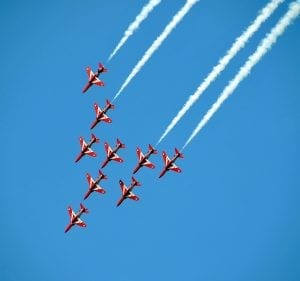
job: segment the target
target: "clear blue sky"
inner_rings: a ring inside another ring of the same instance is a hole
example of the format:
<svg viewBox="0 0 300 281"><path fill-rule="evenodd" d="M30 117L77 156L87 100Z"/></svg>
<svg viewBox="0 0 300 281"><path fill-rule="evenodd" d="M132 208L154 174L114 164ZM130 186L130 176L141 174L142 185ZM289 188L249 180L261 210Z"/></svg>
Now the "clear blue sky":
<svg viewBox="0 0 300 281"><path fill-rule="evenodd" d="M101 141L93 147L98 154L96 159L85 157L75 165L74 160L79 151L79 136L90 139L90 125L94 119L93 103L97 102L102 108L106 98L112 99L138 60L185 1L163 1L107 65L107 59L129 25L147 1L95 1L91 0L15 1L4 0L0 2L1 67L0 99L1 157L1 184L0 281L106 280L127 281L147 280L264 281L300 281L300 191L299 160L300 122L300 19L295 21L206 126L184 151L185 157L176 163L183 169L182 174L170 173L158 180L162 166L161 151L166 150L172 157L175 146L180 149L198 122L265 35L286 11L290 1L286 1L261 28L175 128L158 147L159 155L151 157L157 169L143 169L135 176L143 185L135 192L141 199L137 202L127 200L117 209L116 203L120 195L119 178L129 185L132 170L137 162L135 150L138 145L145 151L148 143L155 144L173 117L239 35L254 19L259 11L269 1L203 0L196 4L116 101L116 108L109 113L113 124L99 124L93 131ZM75 227L66 235L63 230L69 221L67 206L71 205L76 212L87 189L86 171L95 177L104 157L104 140L114 145L118 136L126 145L126 149L119 151L125 163L111 163L103 170L110 178L101 185L108 191L105 195L93 194L85 203L91 212L81 217L88 225L86 229ZM90 65L94 70L100 60L110 70L101 77L106 84L103 88L92 87L84 96L81 91L86 82L85 67Z"/></svg>

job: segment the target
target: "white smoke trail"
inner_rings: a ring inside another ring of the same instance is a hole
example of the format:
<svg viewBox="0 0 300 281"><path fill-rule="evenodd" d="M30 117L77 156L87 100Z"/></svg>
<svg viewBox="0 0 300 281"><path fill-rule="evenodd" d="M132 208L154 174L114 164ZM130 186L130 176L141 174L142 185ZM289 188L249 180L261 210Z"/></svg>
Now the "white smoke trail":
<svg viewBox="0 0 300 281"><path fill-rule="evenodd" d="M224 57L220 59L218 63L200 85L194 94L190 96L184 105L177 114L167 127L157 143L158 145L176 125L180 120L197 100L199 99L202 94L208 87L217 77L225 68L232 58L244 47L247 42L267 19L269 18L276 9L280 3L284 2L284 0L272 0L262 9L254 21L235 41Z"/></svg>
<svg viewBox="0 0 300 281"><path fill-rule="evenodd" d="M223 103L233 92L239 84L250 72L253 66L255 66L260 60L268 51L276 41L279 36L283 33L288 26L296 17L300 15L300 1L297 1L290 4L288 12L287 12L264 38L260 43L255 52L250 56L246 62L240 69L234 79L230 81L221 94L217 100L207 112L192 133L184 145L182 150L186 148L186 147L200 131L207 123L220 107Z"/></svg>
<svg viewBox="0 0 300 281"><path fill-rule="evenodd" d="M140 24L146 19L151 11L159 4L160 4L161 0L150 0L142 9L140 13L136 16L135 20L132 22L124 33L124 34L120 41L114 50L110 55L108 60L109 62L112 58L117 52L125 43L130 36L138 29Z"/></svg>
<svg viewBox="0 0 300 281"><path fill-rule="evenodd" d="M124 89L134 77L141 69L144 65L150 58L154 52L158 49L163 42L177 25L189 11L199 0L187 0L184 6L174 15L172 19L168 24L163 31L152 44L148 49L140 60L135 66L113 99L114 100L119 96Z"/></svg>

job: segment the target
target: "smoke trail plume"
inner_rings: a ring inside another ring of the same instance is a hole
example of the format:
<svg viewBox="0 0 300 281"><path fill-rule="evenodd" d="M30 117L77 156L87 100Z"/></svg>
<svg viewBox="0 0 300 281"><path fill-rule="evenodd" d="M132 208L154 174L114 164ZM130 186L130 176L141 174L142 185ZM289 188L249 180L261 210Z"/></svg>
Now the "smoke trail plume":
<svg viewBox="0 0 300 281"><path fill-rule="evenodd" d="M236 75L233 80L230 81L221 94L217 100L207 112L192 133L184 145L182 150L186 148L186 147L201 130L221 106L226 99L230 96L242 80L249 74L251 70L260 60L276 42L278 37L283 34L286 29L296 17L300 15L300 1L296 1L291 3L288 11L278 22L260 43L256 50L248 59L245 64L241 67L239 71Z"/></svg>
<svg viewBox="0 0 300 281"><path fill-rule="evenodd" d="M125 32L123 36L118 44L114 50L110 55L108 61L112 59L112 58L125 43L130 36L138 29L140 24L146 19L151 11L159 4L160 4L161 0L150 0L142 9L140 13L136 16L135 20L131 23Z"/></svg>
<svg viewBox="0 0 300 281"><path fill-rule="evenodd" d="M134 77L141 69L144 65L150 58L153 54L160 46L163 42L177 25L189 11L199 0L187 0L185 4L176 14L168 24L163 31L152 44L140 60L135 66L113 99L114 100L119 96L124 89Z"/></svg>
<svg viewBox="0 0 300 281"><path fill-rule="evenodd" d="M220 59L218 63L200 85L194 94L190 96L184 105L170 123L160 138L157 144L159 144L176 125L185 114L191 107L200 97L202 94L208 87L217 77L225 68L232 58L244 47L247 42L267 19L269 18L276 9L280 3L284 2L284 0L272 0L262 9L254 21L235 41L224 57Z"/></svg>

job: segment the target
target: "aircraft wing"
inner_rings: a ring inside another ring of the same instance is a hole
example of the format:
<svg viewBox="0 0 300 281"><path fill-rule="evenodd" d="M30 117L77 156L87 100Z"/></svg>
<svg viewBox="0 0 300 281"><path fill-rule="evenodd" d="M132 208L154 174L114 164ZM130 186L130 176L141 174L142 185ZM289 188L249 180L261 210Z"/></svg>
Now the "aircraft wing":
<svg viewBox="0 0 300 281"><path fill-rule="evenodd" d="M138 159L140 160L138 161L142 161L144 157L144 155L140 149L141 148L137 148L136 150Z"/></svg>
<svg viewBox="0 0 300 281"><path fill-rule="evenodd" d="M94 187L94 191L98 192L103 194L107 192L101 187L99 187L101 186L97 184L95 188Z"/></svg>
<svg viewBox="0 0 300 281"><path fill-rule="evenodd" d="M86 227L86 225L80 218L76 218L78 219L73 223L81 227Z"/></svg>
<svg viewBox="0 0 300 281"><path fill-rule="evenodd" d="M133 200L138 201L139 199L140 198L131 192L129 192L129 193L126 197Z"/></svg>
<svg viewBox="0 0 300 281"><path fill-rule="evenodd" d="M87 145L87 144L83 138L81 137L79 138L81 149L81 151L84 151L86 149Z"/></svg>
<svg viewBox="0 0 300 281"><path fill-rule="evenodd" d="M176 171L174 172L180 173L181 171L181 170L178 166L173 163L172 163L169 168L169 170Z"/></svg>
<svg viewBox="0 0 300 281"><path fill-rule="evenodd" d="M105 149L107 156L111 156L109 155L113 152L111 147L110 146L107 142L104 143Z"/></svg>
<svg viewBox="0 0 300 281"><path fill-rule="evenodd" d="M104 86L104 82L99 79L100 78L95 77L94 78L91 82L93 84L100 86Z"/></svg>
<svg viewBox="0 0 300 281"><path fill-rule="evenodd" d="M127 193L128 189L127 187L122 180L119 180L120 187L121 189L122 195L125 195Z"/></svg>
<svg viewBox="0 0 300 281"><path fill-rule="evenodd" d="M145 166L152 169L155 168L155 165L147 159L144 159L144 161L141 165Z"/></svg>
<svg viewBox="0 0 300 281"><path fill-rule="evenodd" d="M103 111L101 109L96 102L94 105L94 107L96 114L97 118L101 115Z"/></svg>
<svg viewBox="0 0 300 281"><path fill-rule="evenodd" d="M103 113L101 118L100 119L100 120L105 122L110 123L112 122L111 118L110 118L105 114Z"/></svg>
<svg viewBox="0 0 300 281"><path fill-rule="evenodd" d="M90 67L86 67L86 72L88 76L89 81L91 81L93 79L94 75L94 74Z"/></svg>
<svg viewBox="0 0 300 281"><path fill-rule="evenodd" d="M95 183L95 180L90 176L91 175L87 173L86 176L90 189Z"/></svg>
<svg viewBox="0 0 300 281"><path fill-rule="evenodd" d="M72 208L70 206L68 207L68 211L70 218L71 221L76 215Z"/></svg>
<svg viewBox="0 0 300 281"><path fill-rule="evenodd" d="M87 147L85 152L84 150L84 153L90 156L95 157L96 157L96 153L90 148L88 147Z"/></svg>
<svg viewBox="0 0 300 281"><path fill-rule="evenodd" d="M166 167L169 163L170 161L170 159L164 150L162 153L163 160Z"/></svg>
<svg viewBox="0 0 300 281"><path fill-rule="evenodd" d="M122 161L124 160L115 153L113 153L113 154L110 158L110 159L118 162L120 163L124 162Z"/></svg>

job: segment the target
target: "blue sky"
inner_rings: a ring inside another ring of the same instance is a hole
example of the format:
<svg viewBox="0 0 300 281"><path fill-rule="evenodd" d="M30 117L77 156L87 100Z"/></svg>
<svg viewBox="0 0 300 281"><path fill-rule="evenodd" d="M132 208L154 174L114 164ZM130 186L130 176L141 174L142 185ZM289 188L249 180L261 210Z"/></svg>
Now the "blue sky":
<svg viewBox="0 0 300 281"><path fill-rule="evenodd" d="M175 147L181 148L199 121L266 34L287 10L290 1L285 1L255 35L158 147L159 154L151 158L157 169L141 169L136 176L143 186L134 190L141 200L137 202L127 200L117 209L116 203L120 195L119 178L129 185L132 170L137 162L135 150L138 145L144 152L149 144L155 144L173 117L229 48L235 39L255 18L258 12L268 1L235 1L200 0L191 10L117 99L114 110L109 112L113 124L99 124L93 131L101 141L93 147L98 154L97 159L85 157L78 163L73 163L79 151L79 136L90 139L89 127L95 117L93 107L95 101L103 108L106 98L112 99L136 63L185 1L162 1L135 33L108 64L107 59L121 38L125 30L147 1L54 1L42 2L33 0L12 2L5 0L0 5L1 63L0 104L1 108L0 121L2 141L1 172L1 186L0 279L4 281L27 280L121 280L204 280L209 281L262 280L295 281L300 279L299 160L299 140L300 136L299 113L300 45L299 18L290 26L200 133L184 151L185 158L176 162L183 170L182 174L168 173L162 178L157 179L162 167L161 151L165 150L172 156ZM125 163L111 163L103 170L110 178L102 184L108 193L104 195L93 194L85 203L91 212L81 218L88 224L86 229L75 227L66 235L63 230L68 223L67 205L71 205L76 212L87 189L86 171L95 177L104 157L104 141L114 145L118 136L126 145L126 149L119 151ZM94 70L100 60L110 70L101 77L106 84L103 88L92 87L84 96L81 91L87 80L85 66L91 66Z"/></svg>

